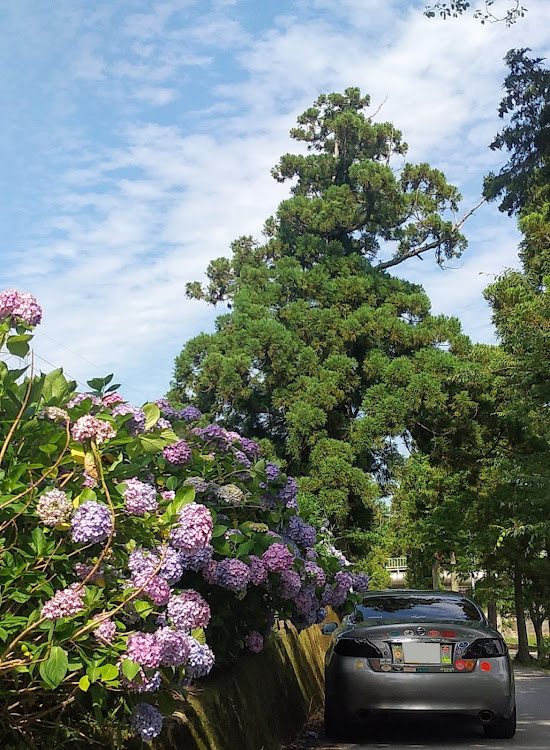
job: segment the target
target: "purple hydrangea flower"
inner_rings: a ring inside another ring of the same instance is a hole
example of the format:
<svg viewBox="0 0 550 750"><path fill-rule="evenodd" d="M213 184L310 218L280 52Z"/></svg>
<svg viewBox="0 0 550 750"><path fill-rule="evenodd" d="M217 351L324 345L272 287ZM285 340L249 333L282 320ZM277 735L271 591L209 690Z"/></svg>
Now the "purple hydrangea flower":
<svg viewBox="0 0 550 750"><path fill-rule="evenodd" d="M170 541L173 547L186 553L193 553L211 543L213 523L211 512L206 506L198 503L189 503L182 508L179 515L178 522L172 529L170 533Z"/></svg>
<svg viewBox="0 0 550 750"><path fill-rule="evenodd" d="M77 393L69 400L66 406L67 409L70 409L86 400L90 400L91 404L94 406L100 406L102 403L100 399L96 396L92 394L88 393Z"/></svg>
<svg viewBox="0 0 550 750"><path fill-rule="evenodd" d="M278 478L280 474L280 469L275 463L268 462L265 468L266 478L268 482L275 482Z"/></svg>
<svg viewBox="0 0 550 750"><path fill-rule="evenodd" d="M181 439L176 442L164 448L162 452L168 462L174 465L180 466L185 464L190 459L192 452L190 447L185 440Z"/></svg>
<svg viewBox="0 0 550 750"><path fill-rule="evenodd" d="M95 567L94 565L87 563L80 563L78 562L74 564L73 569L78 578L82 581L85 580ZM103 576L105 569L103 565L100 566L93 575L90 580L93 581Z"/></svg>
<svg viewBox="0 0 550 750"><path fill-rule="evenodd" d="M109 618L107 618L100 623L98 627L94 630L94 634L95 638L101 642L109 644L113 642L116 632L117 628L116 623Z"/></svg>
<svg viewBox="0 0 550 750"><path fill-rule="evenodd" d="M301 587L301 580L299 575L296 571L290 570L282 570L281 575L280 585L277 592L280 597L284 599L291 599L297 596Z"/></svg>
<svg viewBox="0 0 550 750"><path fill-rule="evenodd" d="M292 540L303 547L311 547L316 543L317 539L316 532L313 526L307 524L298 514L290 517L288 524L287 534Z"/></svg>
<svg viewBox="0 0 550 750"><path fill-rule="evenodd" d="M306 551L306 559L312 561L313 561L317 560L319 556L318 552L314 549L309 549L307 550Z"/></svg>
<svg viewBox="0 0 550 750"><path fill-rule="evenodd" d="M132 434L144 433L146 421L146 416L144 412L141 408L133 406L125 402L116 404L111 413L114 417L118 415L123 416L131 414L131 418L128 422L129 429Z"/></svg>
<svg viewBox="0 0 550 750"><path fill-rule="evenodd" d="M143 593L149 597L153 603L159 606L163 606L167 604L171 595L171 589L169 584L166 579L159 575L155 575L150 578L150 573L134 575L131 582L135 588L141 588L144 584Z"/></svg>
<svg viewBox="0 0 550 750"><path fill-rule="evenodd" d="M162 498L165 500L169 501L169 502L174 500L175 496L175 491L171 490L165 490L160 493Z"/></svg>
<svg viewBox="0 0 550 750"><path fill-rule="evenodd" d="M217 569L218 563L214 560L210 560L210 562L203 568L202 573L204 580L211 585L214 585L216 582Z"/></svg>
<svg viewBox="0 0 550 750"><path fill-rule="evenodd" d="M114 392L103 395L101 400L104 406L108 407L120 403L124 402L123 398L119 393Z"/></svg>
<svg viewBox="0 0 550 750"><path fill-rule="evenodd" d="M161 733L163 724L163 716L157 708L145 702L139 702L136 706L130 720L132 726L135 733L140 735L143 741L149 742Z"/></svg>
<svg viewBox="0 0 550 750"><path fill-rule="evenodd" d="M73 509L72 503L64 491L57 489L52 489L41 496L38 501L36 511L38 515L46 526L53 526L68 521L72 513Z"/></svg>
<svg viewBox="0 0 550 750"><path fill-rule="evenodd" d="M71 429L71 433L74 440L78 442L84 442L89 439L94 440L98 445L116 436L116 431L110 423L104 420L99 419L91 414L87 414L79 418L74 424Z"/></svg>
<svg viewBox="0 0 550 750"><path fill-rule="evenodd" d="M353 591L357 593L364 593L368 590L369 586L370 579L368 575L361 572L362 573L353 574Z"/></svg>
<svg viewBox="0 0 550 750"><path fill-rule="evenodd" d="M190 631L199 627L206 627L210 620L210 607L204 599L198 592L189 589L183 591L178 595L173 595L169 600L167 608L168 615L171 621L176 627L186 631Z"/></svg>
<svg viewBox="0 0 550 750"><path fill-rule="evenodd" d="M184 569L182 554L173 548L168 546L165 551L161 567L158 574L163 577L167 582L173 585L179 581L183 575ZM163 551L160 547L155 550L160 560Z"/></svg>
<svg viewBox="0 0 550 750"><path fill-rule="evenodd" d="M236 461L243 465L247 468L251 468L252 462L248 458L244 452L239 450L234 450L234 454Z"/></svg>
<svg viewBox="0 0 550 750"><path fill-rule="evenodd" d="M250 572L248 566L241 560L234 558L225 558L218 563L216 574L216 582L221 586L235 592L240 592L245 590L250 580Z"/></svg>
<svg viewBox="0 0 550 750"><path fill-rule="evenodd" d="M78 584L74 584L70 587L56 592L53 598L44 604L41 614L45 619L56 620L65 617L69 617L74 615L81 611L85 606L82 600L86 592L84 587L78 589Z"/></svg>
<svg viewBox="0 0 550 750"><path fill-rule="evenodd" d="M335 575L335 579L337 587L341 589L344 589L349 592L353 586L354 579L352 574L344 571L338 571Z"/></svg>
<svg viewBox="0 0 550 750"><path fill-rule="evenodd" d="M159 671L155 671L149 678L141 666L138 673L132 680L128 680L122 671L122 664L125 658L124 656L118 662L120 675L119 676L121 686L135 693L154 692L160 689L161 681L161 675Z"/></svg>
<svg viewBox="0 0 550 750"><path fill-rule="evenodd" d="M93 543L105 541L110 535L113 529L113 523L110 511L107 506L95 501L90 500L83 503L76 510L71 520L72 541L77 542L89 542Z"/></svg>
<svg viewBox="0 0 550 750"><path fill-rule="evenodd" d="M191 637L180 630L171 629L173 628L166 626L158 629L155 634L157 642L161 645L161 664L165 666L179 667L187 661L190 651L191 645L190 643Z"/></svg>
<svg viewBox="0 0 550 750"><path fill-rule="evenodd" d="M277 573L281 573L286 570L290 570L294 562L294 556L287 547L283 544L275 542L262 554L262 560L268 571Z"/></svg>
<svg viewBox="0 0 550 750"><path fill-rule="evenodd" d="M295 509L298 507L297 503L298 485L296 481L293 477L288 477L286 483L279 491L277 496L279 500L285 503L286 507Z"/></svg>
<svg viewBox="0 0 550 750"><path fill-rule="evenodd" d="M195 638L190 638L190 650L186 667L186 676L187 680L205 676L210 672L215 662L215 658L213 652L207 644L200 644Z"/></svg>
<svg viewBox="0 0 550 750"><path fill-rule="evenodd" d="M219 449L224 452L228 451L231 446L231 441L228 437L227 431L218 424L211 424L202 428L196 427L192 429L192 432L199 437L206 443L214 441Z"/></svg>
<svg viewBox="0 0 550 750"><path fill-rule="evenodd" d="M258 443L248 438L240 437L239 440L243 451L247 456L251 460L255 460L259 455L259 447Z"/></svg>
<svg viewBox="0 0 550 750"><path fill-rule="evenodd" d="M317 610L316 615L316 623L319 624L323 622L326 618L328 613L325 607L321 607Z"/></svg>
<svg viewBox="0 0 550 750"><path fill-rule="evenodd" d="M196 421L202 418L202 412L197 408L193 406L187 406L182 409L180 413L181 419L188 421Z"/></svg>
<svg viewBox="0 0 550 750"><path fill-rule="evenodd" d="M316 609L316 601L312 595L304 591L300 591L295 598L296 609L297 613L301 615L305 615L309 614L312 610Z"/></svg>
<svg viewBox="0 0 550 750"><path fill-rule="evenodd" d="M138 663L143 667L147 669L156 669L160 666L162 658L162 645L158 642L155 634L138 632L130 635L127 641L127 650L129 658L133 661Z"/></svg>
<svg viewBox="0 0 550 750"><path fill-rule="evenodd" d="M263 648L264 644L264 640L262 635L257 631L251 631L245 638L244 642L247 648L251 651L255 653L259 653Z"/></svg>
<svg viewBox="0 0 550 750"><path fill-rule="evenodd" d="M348 567L352 564L350 562L341 551L337 549L334 545L329 543L325 545L325 553L336 558L339 564L343 567Z"/></svg>
<svg viewBox="0 0 550 750"><path fill-rule="evenodd" d="M192 476L187 478L183 483L183 485L189 486L193 487L196 493L202 492L206 492L209 488L210 484L201 477L196 476Z"/></svg>
<svg viewBox="0 0 550 750"><path fill-rule="evenodd" d="M179 411L174 408L166 398L160 398L154 402L160 409L163 415L169 419L179 419L180 415Z"/></svg>
<svg viewBox="0 0 550 750"><path fill-rule="evenodd" d="M324 586L326 582L326 575L323 569L318 565L312 561L306 561L304 567L304 574L306 578L312 581L315 586Z"/></svg>
<svg viewBox="0 0 550 750"><path fill-rule="evenodd" d="M235 506L240 505L244 499L244 493L236 484L228 484L220 487L216 490L216 494L220 499L220 500L228 505Z"/></svg>
<svg viewBox="0 0 550 750"><path fill-rule="evenodd" d="M124 481L125 487L123 494L125 501L126 512L134 515L143 516L146 512L153 513L157 510L158 506L157 495L156 489L153 485L142 482L136 478L132 478Z"/></svg>
<svg viewBox="0 0 550 750"><path fill-rule="evenodd" d="M203 569L211 562L213 554L213 546L209 544L193 553L187 553L181 552L179 553L181 565L184 570L191 570L197 572Z"/></svg>
<svg viewBox="0 0 550 750"><path fill-rule="evenodd" d="M23 293L13 289L9 289L0 293L0 321L10 318L16 318L30 326L36 326L41 322L42 316L42 309L38 304L34 296L29 293Z"/></svg>
<svg viewBox="0 0 550 750"><path fill-rule="evenodd" d="M267 571L266 567L261 559L254 555L250 555L249 560L250 580L253 585L259 585L265 582L267 575Z"/></svg>

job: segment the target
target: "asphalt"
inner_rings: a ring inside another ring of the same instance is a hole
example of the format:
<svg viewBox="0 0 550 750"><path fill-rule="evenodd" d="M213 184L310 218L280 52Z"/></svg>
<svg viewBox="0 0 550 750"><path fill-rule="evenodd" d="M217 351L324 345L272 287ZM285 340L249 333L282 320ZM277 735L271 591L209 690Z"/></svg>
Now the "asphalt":
<svg viewBox="0 0 550 750"><path fill-rule="evenodd" d="M392 750L437 750L445 748L456 750L474 750L481 747L490 750L550 750L550 672L525 668L516 668L516 695L518 714L518 729L515 737L510 740L489 740L485 738L480 724L474 719L409 718L396 720L379 719L370 721L358 729L352 740L340 743L336 743L325 739L321 720L309 730L309 736L290 748L322 748L326 750L370 750L374 748L388 748Z"/></svg>

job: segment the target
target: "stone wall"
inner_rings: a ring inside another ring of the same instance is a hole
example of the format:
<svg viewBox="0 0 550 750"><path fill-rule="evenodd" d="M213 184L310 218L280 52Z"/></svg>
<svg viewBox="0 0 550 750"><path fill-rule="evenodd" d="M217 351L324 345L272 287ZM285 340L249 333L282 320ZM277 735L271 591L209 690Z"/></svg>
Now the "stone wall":
<svg viewBox="0 0 550 750"><path fill-rule="evenodd" d="M163 745L168 750L276 750L286 741L292 738L310 714L322 706L324 690L324 655L330 638L322 635L320 626L314 626L298 634L291 626L285 629L283 625L275 632L275 637L260 654L245 653L234 666L215 672L203 680L192 691L182 713L176 712L175 718L169 721Z"/></svg>

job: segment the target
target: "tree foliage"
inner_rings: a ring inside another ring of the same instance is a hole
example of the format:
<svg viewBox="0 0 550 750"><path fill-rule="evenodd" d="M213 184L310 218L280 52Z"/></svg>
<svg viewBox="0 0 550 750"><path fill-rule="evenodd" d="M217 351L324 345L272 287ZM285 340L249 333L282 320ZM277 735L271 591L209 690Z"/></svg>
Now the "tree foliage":
<svg viewBox="0 0 550 750"><path fill-rule="evenodd" d="M426 7L424 14L431 19L439 15L442 19L456 18L466 13L472 12L473 17L483 24L504 21L508 27L525 15L528 9L521 4L521 0L515 0L511 3L507 0L506 5L498 0L483 0L483 2L473 4L464 0L452 0L448 3L439 1L432 5Z"/></svg>
<svg viewBox="0 0 550 750"><path fill-rule="evenodd" d="M438 264L460 255L467 243L453 218L460 196L439 171L426 164L414 165L400 162L406 150L399 131L391 123L376 123L365 114L370 100L353 87L342 94L323 95L300 117L291 137L306 145L306 153L284 155L272 172L277 181L292 180L292 194L266 223L263 245L246 236L232 243L232 258L213 261L207 271L208 285L189 284L188 296L215 304L227 301L231 311L218 317L215 332L190 339L176 360L172 396L176 401L191 395L203 411L259 439L268 455L277 455L293 473L301 476L301 503L319 524L327 517L345 546L357 555L365 555L379 495L391 491L392 467L402 460L393 438L405 430L404 410L414 408L432 386L426 373L438 351L466 345L457 321L431 315L429 301L421 288L388 275L386 269L432 251Z"/></svg>

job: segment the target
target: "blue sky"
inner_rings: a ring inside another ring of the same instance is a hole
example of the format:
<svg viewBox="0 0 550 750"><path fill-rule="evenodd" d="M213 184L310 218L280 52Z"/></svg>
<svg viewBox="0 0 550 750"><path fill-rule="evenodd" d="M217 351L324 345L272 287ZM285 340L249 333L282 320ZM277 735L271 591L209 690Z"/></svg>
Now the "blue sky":
<svg viewBox="0 0 550 750"><path fill-rule="evenodd" d="M478 202L484 173L500 166L504 157L486 148L501 124L496 116L505 71L503 56L512 47L531 47L535 55L550 55L550 2L529 0L527 17L508 30L503 23L483 26L469 17L447 22L423 18L422 3L403 0L147 0L60 0L56 5L19 0L0 9L2 49L0 158L3 201L0 208L2 288L14 287L34 293L44 309L44 320L35 337L36 365L45 371L59 365L80 382L113 371L124 395L136 404L162 395L169 387L174 358L186 340L202 330L212 330L216 310L184 298L185 282L201 279L209 260L228 253L229 242L243 233L260 237L262 224L289 192L268 174L280 155L297 147L287 136L296 116L321 93L356 85L372 96L373 110L382 105L379 118L393 121L409 144L409 161L429 161L464 193L464 212ZM442 271L429 258L397 267L396 274L424 284L436 311L457 315L474 341L493 341L490 314L480 292L496 274L517 263L515 222L486 205L464 226L471 245L453 269Z"/></svg>

